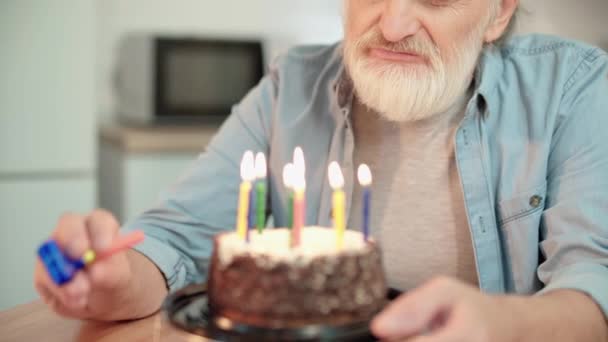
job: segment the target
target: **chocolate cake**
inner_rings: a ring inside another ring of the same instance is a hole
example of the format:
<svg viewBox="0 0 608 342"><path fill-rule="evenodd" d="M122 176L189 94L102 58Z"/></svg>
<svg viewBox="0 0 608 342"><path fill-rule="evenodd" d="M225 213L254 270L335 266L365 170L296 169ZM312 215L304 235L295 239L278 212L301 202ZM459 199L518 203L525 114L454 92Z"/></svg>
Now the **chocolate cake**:
<svg viewBox="0 0 608 342"><path fill-rule="evenodd" d="M336 235L333 229L317 227L307 227L302 230L300 247L290 248L289 229L267 229L261 235L254 231L250 232L250 243L246 242L235 233L227 233L216 236L208 283L209 305L212 312L241 323L264 327L281 328L291 328L314 324L340 325L369 320L385 305L386 286L379 247L372 241L364 242L361 232L345 231L343 248L336 248Z"/></svg>

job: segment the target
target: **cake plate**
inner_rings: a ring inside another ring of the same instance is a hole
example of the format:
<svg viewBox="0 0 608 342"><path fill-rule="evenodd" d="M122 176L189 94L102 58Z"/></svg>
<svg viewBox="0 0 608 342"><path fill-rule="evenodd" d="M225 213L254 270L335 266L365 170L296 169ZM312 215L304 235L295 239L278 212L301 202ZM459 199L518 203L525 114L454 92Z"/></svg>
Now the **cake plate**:
<svg viewBox="0 0 608 342"><path fill-rule="evenodd" d="M312 325L299 328L270 329L243 324L215 314L209 310L205 285L191 285L168 296L163 305L163 312L171 323L180 329L217 341L376 341L369 329L369 320L340 326L324 325ZM397 295L393 292L389 292L389 299Z"/></svg>

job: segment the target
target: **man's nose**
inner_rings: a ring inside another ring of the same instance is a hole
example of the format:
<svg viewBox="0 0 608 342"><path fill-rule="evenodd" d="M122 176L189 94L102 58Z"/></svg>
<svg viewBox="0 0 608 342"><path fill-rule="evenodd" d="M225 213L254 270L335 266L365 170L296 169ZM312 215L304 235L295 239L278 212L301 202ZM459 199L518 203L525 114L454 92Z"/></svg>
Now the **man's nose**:
<svg viewBox="0 0 608 342"><path fill-rule="evenodd" d="M386 40L392 42L397 42L414 35L420 30L421 26L420 22L415 13L415 0L386 0L384 9L379 24L381 32Z"/></svg>

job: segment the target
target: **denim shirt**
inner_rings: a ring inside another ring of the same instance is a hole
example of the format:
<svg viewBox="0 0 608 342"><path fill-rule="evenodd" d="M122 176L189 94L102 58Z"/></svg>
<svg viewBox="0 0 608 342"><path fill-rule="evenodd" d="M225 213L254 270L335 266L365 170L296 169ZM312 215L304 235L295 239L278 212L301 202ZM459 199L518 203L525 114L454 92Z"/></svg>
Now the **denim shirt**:
<svg viewBox="0 0 608 342"><path fill-rule="evenodd" d="M602 50L576 42L548 36L533 35L513 39L501 47L490 46L484 49L475 72L474 92L455 137L455 152L472 240L481 290L488 293L535 294L557 289L575 289L589 294L608 315L608 55ZM310 46L293 48L276 60L267 76L237 105L203 153L168 191L164 192L156 205L126 225L126 229L144 228L147 238L137 249L153 261L163 273L171 291L205 279L215 234L234 229L241 157L246 150L265 152L269 159L267 206L276 226L285 226L287 193L282 181L282 166L291 161L294 148L302 145L306 159L306 225L330 226L331 193L326 174L330 160L340 161L345 176L347 200L352 196L354 183L353 151L356 147L349 117L354 92L342 64L341 43L331 46Z"/></svg>

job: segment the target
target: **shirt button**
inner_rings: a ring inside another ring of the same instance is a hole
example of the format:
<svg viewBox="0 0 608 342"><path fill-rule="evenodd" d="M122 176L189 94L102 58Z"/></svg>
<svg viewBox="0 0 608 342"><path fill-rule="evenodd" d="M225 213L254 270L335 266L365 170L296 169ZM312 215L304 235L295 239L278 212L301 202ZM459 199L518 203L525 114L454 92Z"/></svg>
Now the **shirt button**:
<svg viewBox="0 0 608 342"><path fill-rule="evenodd" d="M535 195L531 197L529 203L533 208L538 208L541 204L544 198L538 195Z"/></svg>

